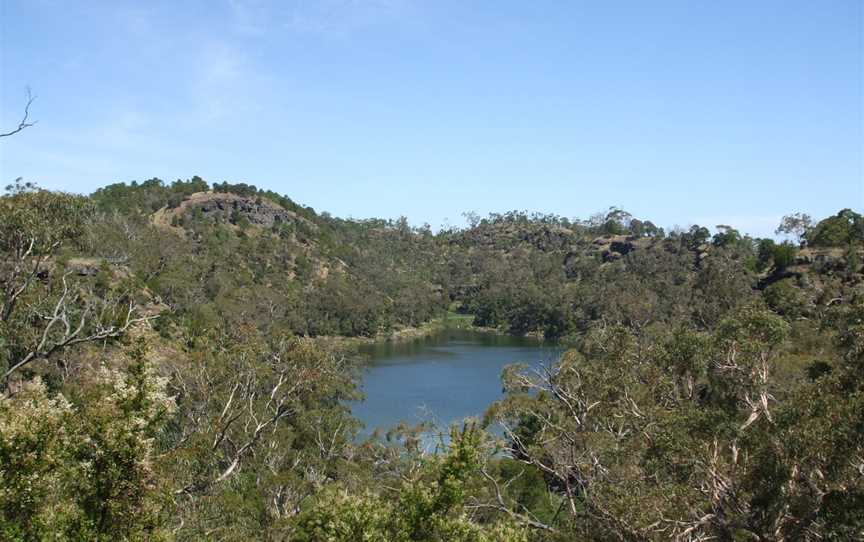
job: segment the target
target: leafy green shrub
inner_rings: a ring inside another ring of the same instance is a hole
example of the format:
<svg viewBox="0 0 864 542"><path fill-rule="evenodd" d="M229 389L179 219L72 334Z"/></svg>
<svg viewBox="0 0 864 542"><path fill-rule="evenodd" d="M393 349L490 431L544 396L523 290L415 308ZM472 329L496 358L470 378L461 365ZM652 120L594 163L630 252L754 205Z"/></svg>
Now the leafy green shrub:
<svg viewBox="0 0 864 542"><path fill-rule="evenodd" d="M807 299L801 290L794 285L794 279L783 279L772 284L764 290L763 295L766 302L773 310L784 316L792 318L800 316L806 312L807 304Z"/></svg>
<svg viewBox="0 0 864 542"><path fill-rule="evenodd" d="M794 263L797 252L797 247L787 241L781 244L774 245L771 252L773 261L775 266L778 270L782 270Z"/></svg>
<svg viewBox="0 0 864 542"><path fill-rule="evenodd" d="M528 532L506 520L481 525L469 519L464 506L466 487L479 467L480 455L480 431L472 425L467 425L460 431L454 428L451 432L451 442L446 456L429 458L424 465L425 469L418 478L406 480L392 500L370 492L353 496L341 490L326 492L316 498L314 505L300 514L296 521L292 539L301 542L353 542L357 541L426 542L527 542Z"/></svg>
<svg viewBox="0 0 864 542"><path fill-rule="evenodd" d="M166 381L155 376L150 368L138 359L127 372L103 369L94 374L92 383L78 400L71 402L59 393L52 393L39 378L27 382L13 396L0 396L0 534L4 540L152 540L161 538L159 511L161 497L153 469L154 439L174 409L174 400L165 394Z"/></svg>

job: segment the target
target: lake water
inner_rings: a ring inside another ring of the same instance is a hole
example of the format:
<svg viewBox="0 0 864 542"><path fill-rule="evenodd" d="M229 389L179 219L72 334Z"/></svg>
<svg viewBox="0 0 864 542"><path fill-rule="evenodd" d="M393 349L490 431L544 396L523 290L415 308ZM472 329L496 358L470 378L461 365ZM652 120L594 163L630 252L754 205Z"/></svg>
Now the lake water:
<svg viewBox="0 0 864 542"><path fill-rule="evenodd" d="M371 435L376 428L388 429L403 421L413 425L425 421L432 421L445 426L472 416L480 417L489 405L502 397L501 372L506 365L519 362L535 366L552 362L560 352L554 345L531 338L505 336L453 328L441 331L433 336L408 342L379 344L365 348L363 353L370 357L369 366L364 370L362 389L366 396L365 401L352 404L352 411L365 425L361 438Z"/></svg>

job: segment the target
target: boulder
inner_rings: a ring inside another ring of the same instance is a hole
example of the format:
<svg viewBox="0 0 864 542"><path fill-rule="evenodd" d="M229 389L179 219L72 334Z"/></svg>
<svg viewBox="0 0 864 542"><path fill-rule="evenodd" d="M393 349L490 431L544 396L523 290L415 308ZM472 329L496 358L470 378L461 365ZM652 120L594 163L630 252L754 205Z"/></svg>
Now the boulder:
<svg viewBox="0 0 864 542"><path fill-rule="evenodd" d="M619 260L624 256L620 253L612 250L605 250L601 253L603 258L604 262L610 262Z"/></svg>
<svg viewBox="0 0 864 542"><path fill-rule="evenodd" d="M629 240L619 241L621 240L611 241L610 250L618 253L621 255L625 255L632 251L635 248L633 242Z"/></svg>

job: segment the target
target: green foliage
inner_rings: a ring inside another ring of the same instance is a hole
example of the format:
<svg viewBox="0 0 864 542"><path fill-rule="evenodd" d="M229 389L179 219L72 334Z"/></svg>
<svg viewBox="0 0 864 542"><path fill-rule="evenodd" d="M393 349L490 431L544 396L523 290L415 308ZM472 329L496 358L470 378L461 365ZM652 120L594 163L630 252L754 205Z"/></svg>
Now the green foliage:
<svg viewBox="0 0 864 542"><path fill-rule="evenodd" d="M862 264L859 249L854 244L850 244L847 248L844 254L844 258L846 263L846 267L845 272L849 275L856 273L860 273L862 270Z"/></svg>
<svg viewBox="0 0 864 542"><path fill-rule="evenodd" d="M730 226L726 225L718 225L716 227L718 231L713 237L712 241L715 246L730 246L739 243L743 240L742 237L738 231Z"/></svg>
<svg viewBox="0 0 864 542"><path fill-rule="evenodd" d="M154 439L174 409L174 401L165 394L166 381L155 376L152 369L140 357L125 373L104 368L97 371L79 399L70 402L61 394L51 392L39 378L26 383L14 396L0 398L0 529L6 540L110 540L118 538L136 540L158 539L162 536L160 510L165 490L157 485L152 463L154 459Z"/></svg>
<svg viewBox="0 0 864 542"><path fill-rule="evenodd" d="M90 197L100 210L107 211L118 211L125 214L136 213L148 214L166 206L170 208L176 207L187 197L195 193L209 190L209 185L197 175L186 181L178 180L167 186L162 180L155 178L139 183L133 180L128 186L124 183L116 183L99 189Z"/></svg>
<svg viewBox="0 0 864 542"><path fill-rule="evenodd" d="M263 528L279 532L281 519L298 509L303 498L334 482L353 470L346 457L357 426L343 403L358 398L354 388L353 371L347 361L310 341L288 337L264 337L248 325L238 329L199 337L190 359L177 368L176 386L179 409L195 415L176 419L170 429L174 439L182 439L172 463L165 468L173 490L178 493L176 513L183 525L178 534L189 539L208 531L228 540L259 537Z"/></svg>
<svg viewBox="0 0 864 542"><path fill-rule="evenodd" d="M85 197L43 190L19 183L13 187L8 187L10 193L0 198L0 252L10 254L20 255L26 253L35 256L41 256L51 253L62 243L77 239L81 234L91 211L91 204Z"/></svg>
<svg viewBox="0 0 864 542"><path fill-rule="evenodd" d="M342 490L319 495L315 507L301 514L297 522L297 529L293 538L299 542L350 542L357 541L400 540L393 537L391 523L393 510L374 495L351 496Z"/></svg>
<svg viewBox="0 0 864 542"><path fill-rule="evenodd" d="M850 209L842 209L837 215L822 220L811 230L807 232L806 237L809 245L816 246L844 246L864 240L864 217Z"/></svg>
<svg viewBox="0 0 864 542"><path fill-rule="evenodd" d="M812 218L808 215L801 212L783 216L781 223L775 231L776 234L784 234L794 236L799 243L805 237L812 228Z"/></svg>
<svg viewBox="0 0 864 542"><path fill-rule="evenodd" d="M785 242L778 244L770 239L759 239L756 246L756 271L765 271L769 269L773 266L775 273L782 273L788 267L794 264L799 249L791 243Z"/></svg>
<svg viewBox="0 0 864 542"><path fill-rule="evenodd" d="M795 318L801 316L807 312L807 300L804 294L799 288L795 286L793 279L783 279L772 284L765 289L763 293L764 298L769 307L780 314L791 318Z"/></svg>
<svg viewBox="0 0 864 542"><path fill-rule="evenodd" d="M847 352L845 365L813 382L801 382L797 392L778 404L777 384L773 378L781 345L789 339L788 326L781 318L757 307L744 307L727 315L709 336L682 329L647 342L623 327L596 330L575 352L566 353L549 374L510 373L507 378L508 399L495 406L489 415L518 430L509 434L517 459L547 472L548 488L569 502L569 519L550 522L573 539L598 540L618 539L659 540L688 536L725 539L781 536L790 539L805 539L815 533L835 540L861 535L860 514L851 513L859 504L861 483L854 471L859 462L847 460L864 444L858 382L845 371L860 371L857 327L863 319L848 311L836 324L857 330L838 335ZM836 386L845 386L852 400L840 400ZM530 422L530 431L517 428ZM827 414L835 425L823 423Z"/></svg>
<svg viewBox="0 0 864 542"><path fill-rule="evenodd" d="M782 270L794 263L797 251L797 248L793 245L789 243L783 243L775 246L772 252L772 258L777 269Z"/></svg>
<svg viewBox="0 0 864 542"><path fill-rule="evenodd" d="M683 244L692 248L695 248L707 242L710 236L710 232L707 228L697 225L693 225L687 232L681 235L681 240Z"/></svg>
<svg viewBox="0 0 864 542"><path fill-rule="evenodd" d="M395 495L378 495L370 492L353 496L339 490L325 493L316 498L314 505L297 518L292 539L307 542L352 542L356 540L381 540L431 542L489 542L505 540L509 542L528 542L528 532L506 520L494 521L487 525L476 523L469 518L464 507L466 486L480 466L480 432L472 425L467 425L460 431L453 427L447 454L442 458L433 458L424 466L424 470L405 482Z"/></svg>

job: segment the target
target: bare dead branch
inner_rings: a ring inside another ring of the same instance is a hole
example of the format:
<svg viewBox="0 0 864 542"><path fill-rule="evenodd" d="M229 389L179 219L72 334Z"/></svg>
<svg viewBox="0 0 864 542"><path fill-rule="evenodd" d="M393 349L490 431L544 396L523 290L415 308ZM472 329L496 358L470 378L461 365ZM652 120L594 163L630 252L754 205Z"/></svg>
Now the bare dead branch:
<svg viewBox="0 0 864 542"><path fill-rule="evenodd" d="M136 317L137 308L132 301L129 301L123 323L118 326L103 324L100 318L92 316L92 305L86 305L78 317L78 321L74 323L74 316L70 316L70 309L78 300L77 294L71 294L67 279L71 272L67 272L61 277L63 290L55 305L51 314L42 317L46 322L37 345L9 368L3 375L3 381L7 383L12 374L35 360L48 358L58 351L77 344L93 342L120 337L135 325L158 318L158 315ZM83 333L89 323L95 324L89 333ZM59 335L55 332L59 329Z"/></svg>
<svg viewBox="0 0 864 542"><path fill-rule="evenodd" d="M523 514L516 511L506 503L501 486L495 478L488 473L485 465L481 468L480 472L490 485L494 492L495 499L495 503L487 503L476 501L468 505L468 508L475 509L493 509L505 513L515 521L532 528L542 530L553 533L558 533L555 528L538 520L529 513ZM505 483L505 487L521 475L522 473Z"/></svg>
<svg viewBox="0 0 864 542"><path fill-rule="evenodd" d="M0 133L0 137L8 137L36 124L38 122L36 121L29 122L30 107L37 97L33 95L29 86L26 91L27 93L27 101L24 110L24 114L22 119L16 128L8 132Z"/></svg>
<svg viewBox="0 0 864 542"><path fill-rule="evenodd" d="M213 487L226 481L241 469L246 458L265 450L273 462L279 463L284 454L278 451L277 441L269 436L277 431L283 420L297 412L293 404L306 385L314 381L313 375L323 369L323 362L309 367L301 367L282 359L278 352L268 356L267 365L273 371L266 375L259 371L254 361L242 355L235 361L238 372L224 381L226 395L221 397L210 395L206 398L208 405L201 408L213 411L214 419L210 423L202 416L192 421L193 427L189 432L213 430L214 435L209 446L218 469L207 477L191 481L174 491L175 495L193 496L206 493ZM340 424L327 445L319 433L319 443L323 457L331 457L335 452L337 438L343 429ZM203 381L197 384L201 389L212 390L215 385L206 373L206 367L202 367L194 378ZM283 495L274 502L285 502Z"/></svg>

